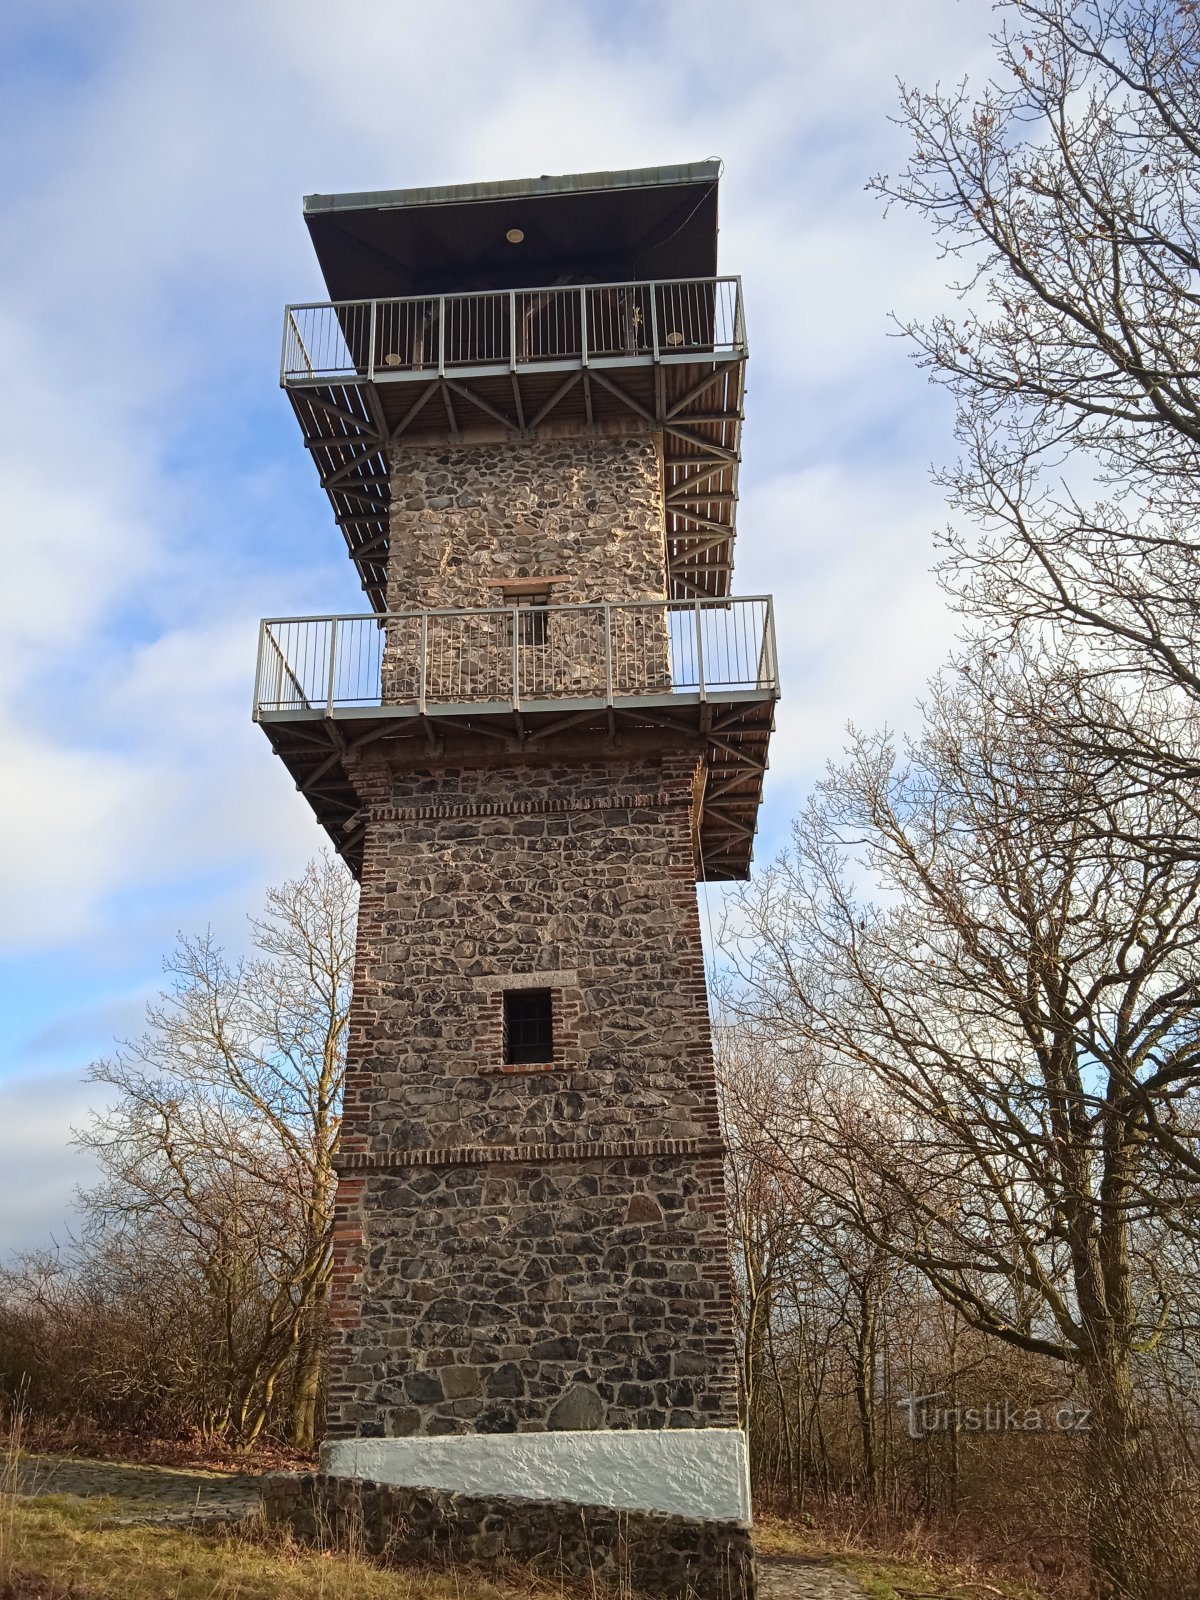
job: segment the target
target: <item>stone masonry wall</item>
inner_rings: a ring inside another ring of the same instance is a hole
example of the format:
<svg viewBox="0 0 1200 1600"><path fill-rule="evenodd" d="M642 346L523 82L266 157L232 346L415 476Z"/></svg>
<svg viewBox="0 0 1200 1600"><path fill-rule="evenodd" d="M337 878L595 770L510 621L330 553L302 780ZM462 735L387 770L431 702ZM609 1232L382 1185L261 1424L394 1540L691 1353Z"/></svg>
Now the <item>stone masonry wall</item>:
<svg viewBox="0 0 1200 1600"><path fill-rule="evenodd" d="M329 1417L332 1437L551 1428L737 1426L734 1353L718 1120L691 840L696 751L653 744L608 750L595 742L539 759L518 753L424 769L390 768L382 740L358 761L355 781L368 813L339 1193ZM547 987L553 995L556 1053L550 1066L505 1067L500 1017L505 987Z"/></svg>
<svg viewBox="0 0 1200 1600"><path fill-rule="evenodd" d="M556 1581L564 1580L590 1594L638 1594L694 1600L752 1600L756 1590L751 1532L745 1524L703 1521L669 1515L512 1498L471 1496L314 1475L278 1474L263 1478L263 1505L268 1524L288 1527L301 1542L324 1548L358 1548L393 1565L412 1563L478 1566L493 1576L503 1560L532 1566Z"/></svg>
<svg viewBox="0 0 1200 1600"><path fill-rule="evenodd" d="M504 603L488 580L564 575L569 581L554 588L555 602L662 598L666 592L664 504L660 442L655 434L645 433L624 438L544 439L505 444L415 448L398 445L393 454L389 562L388 609L393 612L436 607L485 607Z"/></svg>

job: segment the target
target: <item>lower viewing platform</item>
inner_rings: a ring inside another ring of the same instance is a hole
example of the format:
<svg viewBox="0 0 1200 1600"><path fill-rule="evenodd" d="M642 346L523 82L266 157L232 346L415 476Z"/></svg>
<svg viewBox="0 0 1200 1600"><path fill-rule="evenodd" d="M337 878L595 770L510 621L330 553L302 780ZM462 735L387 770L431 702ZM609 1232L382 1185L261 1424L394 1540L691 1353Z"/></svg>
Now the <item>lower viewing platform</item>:
<svg viewBox="0 0 1200 1600"><path fill-rule="evenodd" d="M343 761L344 752L388 734L421 738L435 759L450 732L501 740L511 749L536 748L555 735L590 732L615 740L628 730L658 730L703 738L707 760L697 839L697 877L708 882L747 877L778 687L772 606L768 596L728 600L614 602L265 620L261 623L254 714L343 857L357 873L363 839L358 802Z"/></svg>

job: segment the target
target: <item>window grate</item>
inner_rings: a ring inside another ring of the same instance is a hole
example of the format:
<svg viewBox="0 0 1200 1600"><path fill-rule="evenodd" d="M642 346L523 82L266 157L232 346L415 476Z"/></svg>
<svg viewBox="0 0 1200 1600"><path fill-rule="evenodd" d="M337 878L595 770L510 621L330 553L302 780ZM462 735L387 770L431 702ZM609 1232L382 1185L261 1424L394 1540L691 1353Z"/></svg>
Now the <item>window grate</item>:
<svg viewBox="0 0 1200 1600"><path fill-rule="evenodd" d="M548 989L534 990L523 989L503 992L504 1060L506 1064L550 1064L553 1060L552 991Z"/></svg>
<svg viewBox="0 0 1200 1600"><path fill-rule="evenodd" d="M549 591L527 594L520 598L517 608L517 641L523 647L548 645L550 637ZM511 614L505 619L505 638L508 645L512 645L512 619Z"/></svg>

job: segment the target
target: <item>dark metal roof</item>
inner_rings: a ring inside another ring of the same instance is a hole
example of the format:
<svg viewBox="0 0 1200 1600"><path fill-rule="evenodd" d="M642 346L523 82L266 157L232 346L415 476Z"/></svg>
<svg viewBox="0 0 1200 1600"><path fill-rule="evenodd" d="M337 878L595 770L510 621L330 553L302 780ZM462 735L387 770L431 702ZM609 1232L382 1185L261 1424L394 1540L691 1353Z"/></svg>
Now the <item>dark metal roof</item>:
<svg viewBox="0 0 1200 1600"><path fill-rule="evenodd" d="M338 301L588 282L620 282L715 276L717 269L717 189L722 163L716 160L673 166L444 187L305 197L304 214L331 299ZM510 243L505 235L516 228L525 235L521 243Z"/></svg>

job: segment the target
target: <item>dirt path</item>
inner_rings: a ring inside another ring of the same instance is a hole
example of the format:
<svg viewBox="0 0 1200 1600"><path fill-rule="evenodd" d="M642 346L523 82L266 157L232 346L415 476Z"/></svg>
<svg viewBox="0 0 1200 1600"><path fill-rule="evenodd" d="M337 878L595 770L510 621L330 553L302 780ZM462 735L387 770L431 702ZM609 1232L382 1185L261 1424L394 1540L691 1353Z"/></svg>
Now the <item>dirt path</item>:
<svg viewBox="0 0 1200 1600"><path fill-rule="evenodd" d="M53 1456L22 1456L17 1467L17 1492L31 1496L63 1494L87 1498L111 1497L121 1503L110 1519L114 1523L148 1522L182 1524L238 1521L256 1513L259 1503L258 1479L254 1476L201 1472L157 1466Z"/></svg>

